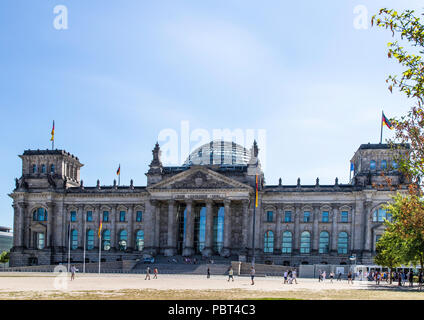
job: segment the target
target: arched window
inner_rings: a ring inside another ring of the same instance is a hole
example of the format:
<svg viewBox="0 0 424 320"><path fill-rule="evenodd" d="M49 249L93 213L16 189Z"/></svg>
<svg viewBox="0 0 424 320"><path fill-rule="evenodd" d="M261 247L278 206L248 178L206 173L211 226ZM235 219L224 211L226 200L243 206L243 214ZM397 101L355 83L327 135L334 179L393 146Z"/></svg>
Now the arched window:
<svg viewBox="0 0 424 320"><path fill-rule="evenodd" d="M329 252L329 233L326 231L324 231L320 233L319 240L319 253L324 254Z"/></svg>
<svg viewBox="0 0 424 320"><path fill-rule="evenodd" d="M126 230L122 230L119 235L119 250L124 251L127 249L127 245L128 235Z"/></svg>
<svg viewBox="0 0 424 320"><path fill-rule="evenodd" d="M110 250L110 243L111 235L110 230L104 230L102 236L102 249L106 251Z"/></svg>
<svg viewBox="0 0 424 320"><path fill-rule="evenodd" d="M303 233L302 231L300 242L300 253L310 253L310 233L306 231L304 231Z"/></svg>
<svg viewBox="0 0 424 320"><path fill-rule="evenodd" d="M142 251L144 248L144 231L142 230L138 230L136 234L136 241L135 246L137 251Z"/></svg>
<svg viewBox="0 0 424 320"><path fill-rule="evenodd" d="M50 169L50 173L53 174L55 173L55 165L53 164L51 164Z"/></svg>
<svg viewBox="0 0 424 320"><path fill-rule="evenodd" d="M340 232L338 236L338 254L347 254L348 248L348 234L345 232Z"/></svg>
<svg viewBox="0 0 424 320"><path fill-rule="evenodd" d="M39 208L33 211L33 221L47 221L47 210L43 208Z"/></svg>
<svg viewBox="0 0 424 320"><path fill-rule="evenodd" d="M78 248L78 231L74 229L71 232L71 249L74 250Z"/></svg>
<svg viewBox="0 0 424 320"><path fill-rule="evenodd" d="M282 253L291 253L292 251L292 234L290 231L286 231L283 233L282 242Z"/></svg>
<svg viewBox="0 0 424 320"><path fill-rule="evenodd" d="M272 231L267 231L264 236L264 252L267 253L273 253L274 237L274 235Z"/></svg>
<svg viewBox="0 0 424 320"><path fill-rule="evenodd" d="M381 163L381 169L383 170L387 169L387 161L386 160L382 160Z"/></svg>
<svg viewBox="0 0 424 320"><path fill-rule="evenodd" d="M375 170L376 168L376 161L372 160L370 162L370 170Z"/></svg>
<svg viewBox="0 0 424 320"><path fill-rule="evenodd" d="M44 164L43 163L41 168L43 169L41 169L42 173L46 173L46 165Z"/></svg>
<svg viewBox="0 0 424 320"><path fill-rule="evenodd" d="M37 173L37 166L38 165L34 164L32 166L32 171L33 173Z"/></svg>
<svg viewBox="0 0 424 320"><path fill-rule="evenodd" d="M87 231L86 248L87 250L91 250L94 249L94 231L90 229L88 230Z"/></svg>

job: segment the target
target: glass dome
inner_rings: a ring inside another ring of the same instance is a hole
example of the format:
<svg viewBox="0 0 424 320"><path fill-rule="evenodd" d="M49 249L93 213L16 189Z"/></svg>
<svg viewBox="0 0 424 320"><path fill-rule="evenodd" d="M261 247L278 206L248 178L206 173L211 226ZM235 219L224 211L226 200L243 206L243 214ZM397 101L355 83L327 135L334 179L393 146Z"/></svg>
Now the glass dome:
<svg viewBox="0 0 424 320"><path fill-rule="evenodd" d="M234 142L229 142L220 140L216 140L203 145L192 152L186 160L183 165L185 166L192 165L210 165L214 164L223 165L247 165L250 158L250 154L249 150L239 145Z"/></svg>

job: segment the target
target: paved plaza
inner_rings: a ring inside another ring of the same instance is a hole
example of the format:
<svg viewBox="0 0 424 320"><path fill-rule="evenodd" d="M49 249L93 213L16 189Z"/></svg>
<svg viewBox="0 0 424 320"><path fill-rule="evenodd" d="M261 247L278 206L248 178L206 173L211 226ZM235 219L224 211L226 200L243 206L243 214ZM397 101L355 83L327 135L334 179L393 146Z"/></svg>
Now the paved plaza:
<svg viewBox="0 0 424 320"><path fill-rule="evenodd" d="M77 274L75 280L71 281L69 276L65 274L58 275L53 273L1 273L0 278L0 299L143 299L200 299L204 300L213 299L313 299L349 299L353 300L410 299L424 299L424 292L419 292L417 287L412 288L406 287L399 288L395 285L383 284L376 286L374 282L364 281L354 281L354 285L348 284L346 280L331 282L327 280L320 282L316 279L298 279L298 284L283 284L283 277L255 277L255 284L251 286L250 277L244 276L235 276L235 281L228 282L226 276L212 276L208 280L206 276L196 275L159 275L158 279L145 280L145 274L139 274Z"/></svg>

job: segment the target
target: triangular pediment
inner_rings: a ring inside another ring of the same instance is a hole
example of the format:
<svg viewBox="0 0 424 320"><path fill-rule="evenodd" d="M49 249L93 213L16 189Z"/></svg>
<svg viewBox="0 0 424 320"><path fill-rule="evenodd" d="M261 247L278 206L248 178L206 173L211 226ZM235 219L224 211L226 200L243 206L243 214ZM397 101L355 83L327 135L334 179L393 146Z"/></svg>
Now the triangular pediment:
<svg viewBox="0 0 424 320"><path fill-rule="evenodd" d="M250 186L225 176L207 168L199 166L195 166L186 171L161 181L149 187L148 189L153 190L189 189L238 189L251 190Z"/></svg>

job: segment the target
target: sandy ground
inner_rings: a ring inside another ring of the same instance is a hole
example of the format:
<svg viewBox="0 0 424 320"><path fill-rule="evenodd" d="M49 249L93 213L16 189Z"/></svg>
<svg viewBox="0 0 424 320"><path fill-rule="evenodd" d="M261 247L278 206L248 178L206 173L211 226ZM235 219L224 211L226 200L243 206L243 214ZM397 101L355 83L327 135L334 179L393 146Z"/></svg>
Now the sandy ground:
<svg viewBox="0 0 424 320"><path fill-rule="evenodd" d="M417 287L412 288L406 287L399 288L395 285L382 284L377 287L373 282L363 281L355 281L353 285L344 280L340 282L327 280L321 283L314 279L298 279L298 284L282 284L282 278L272 277L255 277L255 285L251 285L249 277L235 277L235 281L228 282L226 276L212 276L209 280L205 276L193 275L159 275L158 279L144 280L145 275L111 274L77 274L74 281L66 274L27 273L1 273L0 278L0 299L139 299L143 300L156 299L161 300L174 299L178 300L185 299L219 300L244 299L312 299L316 300L327 299L371 300L404 299L424 299L424 291L419 292Z"/></svg>

